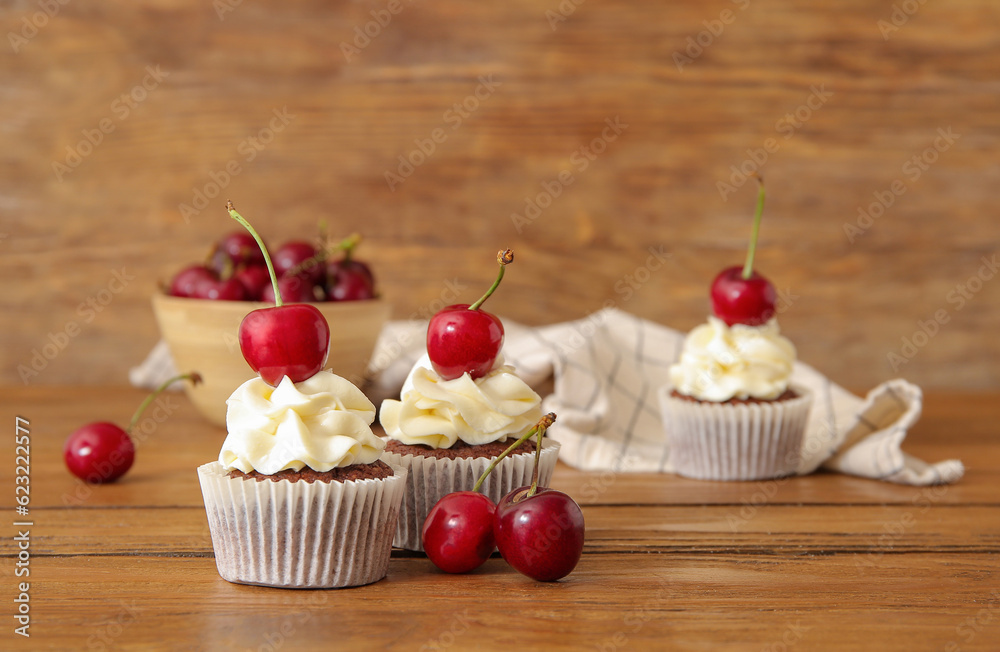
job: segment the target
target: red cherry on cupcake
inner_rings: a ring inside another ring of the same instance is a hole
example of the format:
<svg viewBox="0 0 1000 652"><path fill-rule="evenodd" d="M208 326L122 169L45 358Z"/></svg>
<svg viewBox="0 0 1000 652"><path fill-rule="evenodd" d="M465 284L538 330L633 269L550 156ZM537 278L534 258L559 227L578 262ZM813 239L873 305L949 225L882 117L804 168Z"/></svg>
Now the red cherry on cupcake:
<svg viewBox="0 0 1000 652"><path fill-rule="evenodd" d="M427 335L427 350L433 369L445 380L455 379L468 372L473 379L484 376L493 366L504 342L504 331L501 321L494 315L479 308L489 298L499 285L504 275L505 267L513 261L513 252L508 249L498 253L499 273L494 283L480 299L471 305L463 304L449 306L436 313L430 320Z"/></svg>
<svg viewBox="0 0 1000 652"><path fill-rule="evenodd" d="M230 200L226 205L230 216L246 228L259 245L269 272L275 296L275 306L251 311L242 321L239 330L239 339L241 350L250 367L259 374L264 381L276 387L286 375L293 382L300 382L313 376L323 368L329 352L330 330L326 320L318 309L308 304L283 304L282 298L273 264L261 238L252 227L235 209Z"/></svg>
<svg viewBox="0 0 1000 652"><path fill-rule="evenodd" d="M159 394L176 381L186 379L197 385L202 380L196 372L172 378L160 386L143 401L134 414L127 429L123 429L115 424L108 422L98 422L85 425L75 431L68 437L64 447L64 461L70 472L89 483L96 484L106 483L115 481L130 469L134 460L135 448L130 436L145 409Z"/></svg>
<svg viewBox="0 0 1000 652"><path fill-rule="evenodd" d="M711 287L711 301L714 314L728 325L741 324L756 326L764 324L774 316L777 294L771 282L752 269L765 197L763 179L758 176L759 189L757 206L755 212L751 238L745 263L742 267L736 266L725 269L714 280Z"/></svg>
<svg viewBox="0 0 1000 652"><path fill-rule="evenodd" d="M449 573L465 573L479 567L489 558L495 547L493 527L496 506L490 498L476 491L462 491L448 494L441 498L428 513L422 529L422 545L429 559L440 569Z"/></svg>

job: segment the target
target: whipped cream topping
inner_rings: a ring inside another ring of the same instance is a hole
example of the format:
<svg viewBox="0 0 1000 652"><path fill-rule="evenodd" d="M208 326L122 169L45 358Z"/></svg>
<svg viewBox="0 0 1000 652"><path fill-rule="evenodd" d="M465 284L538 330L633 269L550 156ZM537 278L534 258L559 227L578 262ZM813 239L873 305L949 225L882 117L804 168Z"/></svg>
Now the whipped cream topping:
<svg viewBox="0 0 1000 652"><path fill-rule="evenodd" d="M707 323L692 330L686 338L679 361L669 369L670 382L678 392L705 401L723 402L733 398L741 399L754 398L765 400L777 398L787 389L796 357L795 346L781 334L775 318L760 326L751 326L736 324L731 327L716 317L710 316Z"/></svg>
<svg viewBox="0 0 1000 652"><path fill-rule="evenodd" d="M226 469L273 474L285 469L300 470L306 465L318 473L353 464L367 464L377 460L385 446L384 441L373 433L370 426L375 417L375 407L357 387L347 380L328 371L321 371L305 381L294 383L286 375L276 387L271 387L258 376L241 385L228 399L227 424L228 434L220 453L219 461Z"/></svg>
<svg viewBox="0 0 1000 652"><path fill-rule="evenodd" d="M410 445L423 444L433 448L449 448L460 439L471 446L505 440L510 436L520 436L541 418L540 397L499 357L490 372L475 380L467 373L456 379L444 380L434 371L426 354L412 369L401 391L401 400L386 399L381 406L380 421L389 437Z"/></svg>

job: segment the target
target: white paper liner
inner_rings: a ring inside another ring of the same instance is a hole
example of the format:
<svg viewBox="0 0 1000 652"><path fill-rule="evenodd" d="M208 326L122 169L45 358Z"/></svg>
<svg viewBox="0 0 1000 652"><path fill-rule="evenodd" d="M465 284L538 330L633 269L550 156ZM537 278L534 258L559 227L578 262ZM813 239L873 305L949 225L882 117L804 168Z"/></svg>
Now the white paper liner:
<svg viewBox="0 0 1000 652"><path fill-rule="evenodd" d="M278 481L231 478L218 461L200 466L198 470L219 574L230 582L289 588L334 588L364 585L380 580L387 574L391 545L405 485L406 470L393 464L394 475L386 478L339 482Z"/></svg>
<svg viewBox="0 0 1000 652"><path fill-rule="evenodd" d="M409 455L400 455L387 449L383 453L381 459L390 465L403 467L407 470L405 498L402 504L393 545L407 550L422 551L421 531L428 512L444 495L459 491L472 491L476 481L494 458L468 458L446 459ZM508 456L501 461L481 486L480 491L495 503L512 490L531 484L535 457L533 453ZM545 436L539 461L539 486L548 486L558 458L559 443Z"/></svg>
<svg viewBox="0 0 1000 652"><path fill-rule="evenodd" d="M788 400L740 404L689 401L671 396L672 387L668 385L659 389L662 412L671 461L677 474L696 479L738 481L769 479L795 474L799 465L803 438L812 402L812 392L799 386L791 387L799 396Z"/></svg>

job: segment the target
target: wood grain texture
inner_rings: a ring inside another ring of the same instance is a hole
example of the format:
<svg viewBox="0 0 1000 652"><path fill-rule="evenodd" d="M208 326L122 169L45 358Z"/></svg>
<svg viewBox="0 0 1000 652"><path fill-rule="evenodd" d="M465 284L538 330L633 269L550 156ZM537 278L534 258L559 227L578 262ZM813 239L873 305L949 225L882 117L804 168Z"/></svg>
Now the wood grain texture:
<svg viewBox="0 0 1000 652"><path fill-rule="evenodd" d="M134 469L114 485L89 487L76 482L64 469L60 450L67 432L95 418L125 419L144 393L122 386L6 386L0 394L0 414L12 431L15 414L31 420L31 560L32 638L27 643L0 632L2 649L251 650L371 649L722 650L995 650L1000 632L1000 505L996 498L1000 453L994 429L1000 412L997 393L927 395L922 416L903 448L930 461L957 455L968 465L967 475L955 486L915 488L829 474L767 482L733 483L698 482L670 475L584 473L559 464L552 483L582 503L588 531L583 560L569 578L554 584L532 583L496 558L466 577L441 574L420 554L394 550L387 578L366 588L325 591L288 591L228 584L218 576L195 468L216 456L225 432L203 421L183 396L168 394L167 417L140 437ZM9 535L0 539L1 599L13 604L15 542ZM0 466L0 486L12 487L12 463ZM3 493L0 508L12 515L12 493Z"/></svg>
<svg viewBox="0 0 1000 652"><path fill-rule="evenodd" d="M742 261L754 194L746 184L724 198L716 186L774 138L763 169L770 190L758 264L791 299L780 320L802 356L842 384L864 388L899 374L929 388L1000 388L1000 342L990 335L1000 315L1000 284L988 280L966 298L953 294L997 253L998 122L996 26L1000 7L988 0L943 0L925 4L885 39L878 22L892 20L892 0L708 2L589 1L550 26L555 0L520 0L510 3L407 3L350 62L341 50L386 2L230 2L229 13L192 0L120 2L67 3L28 40L12 42L0 62L4 82L0 107L0 275L9 281L0 301L0 382L39 384L119 383L158 338L148 299L157 283L204 254L211 240L234 227L222 211L227 196L273 241L311 236L320 217L344 233L359 229L397 319L422 313L457 279L473 297L492 277L494 251L512 245L520 256L492 305L498 313L533 325L578 318L612 300L626 311L685 330L705 319L708 283L720 268ZM906 190L852 244L843 229L896 181ZM437 129L447 138L393 190L384 177ZM574 178L538 217L518 230L512 218L566 171ZM888 358L940 310L948 322L894 370ZM27 1L0 8L0 32L23 34L39 7ZM581 154L615 117L629 126L591 162ZM910 160L933 147L940 128L960 136L920 169ZM180 210L217 183L226 187L187 221ZM651 246L671 255L657 271L644 270ZM704 50L679 70L674 54L685 54L691 40ZM103 125L109 130L95 147L80 141Z"/></svg>

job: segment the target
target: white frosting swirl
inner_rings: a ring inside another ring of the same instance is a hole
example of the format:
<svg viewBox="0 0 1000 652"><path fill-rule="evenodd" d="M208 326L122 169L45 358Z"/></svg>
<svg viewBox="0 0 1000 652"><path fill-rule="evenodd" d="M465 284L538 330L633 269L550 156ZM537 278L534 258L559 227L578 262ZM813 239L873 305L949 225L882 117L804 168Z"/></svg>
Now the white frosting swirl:
<svg viewBox="0 0 1000 652"><path fill-rule="evenodd" d="M294 383L286 375L276 387L271 387L258 376L246 382L228 398L227 424L228 434L220 453L219 462L227 469L238 469L246 473L254 470L263 474L273 474L285 469L301 470L305 465L320 473L352 464L366 464L376 461L384 448L384 441L373 433L370 426L375 417L375 407L359 389L346 379L326 371L321 371L305 381Z"/></svg>
<svg viewBox="0 0 1000 652"><path fill-rule="evenodd" d="M669 374L672 385L678 392L705 401L723 402L733 398L741 399L754 398L766 400L777 398L787 389L796 356L795 346L781 334L775 318L760 326L734 325L730 327L714 316L709 316L708 323L697 327L686 338L679 361L670 367Z"/></svg>
<svg viewBox="0 0 1000 652"><path fill-rule="evenodd" d="M426 355L412 369L401 391L401 400L386 399L381 406L380 421L389 437L407 444L423 444L433 448L449 448L460 439L470 445L477 445L498 441L522 434L541 418L540 397L499 357L492 370L482 377L474 379L467 373L457 379L443 380L431 367Z"/></svg>

